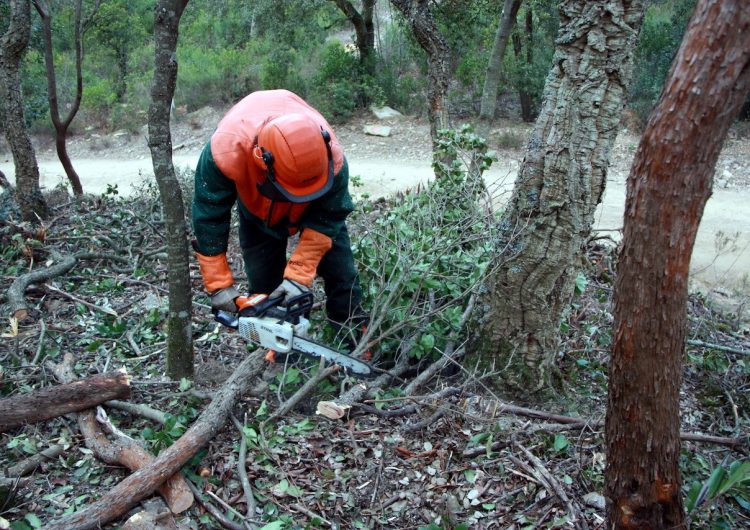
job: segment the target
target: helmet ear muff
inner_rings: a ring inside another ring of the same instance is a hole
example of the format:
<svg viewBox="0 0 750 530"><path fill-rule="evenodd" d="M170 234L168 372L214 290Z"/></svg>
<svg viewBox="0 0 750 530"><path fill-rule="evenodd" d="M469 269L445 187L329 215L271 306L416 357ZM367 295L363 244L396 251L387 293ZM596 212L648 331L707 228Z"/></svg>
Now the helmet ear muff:
<svg viewBox="0 0 750 530"><path fill-rule="evenodd" d="M253 156L255 164L262 169L267 171L272 167L274 160L273 153L257 145L253 149Z"/></svg>

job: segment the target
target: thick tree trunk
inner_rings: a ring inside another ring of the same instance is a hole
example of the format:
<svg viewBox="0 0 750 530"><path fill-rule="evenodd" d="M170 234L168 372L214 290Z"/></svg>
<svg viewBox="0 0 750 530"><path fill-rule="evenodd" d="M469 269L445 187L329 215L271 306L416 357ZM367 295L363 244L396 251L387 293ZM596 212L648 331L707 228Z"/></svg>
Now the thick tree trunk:
<svg viewBox="0 0 750 530"><path fill-rule="evenodd" d="M26 0L10 0L10 20L7 30L0 39L0 99L3 103L0 110L3 114L4 132L14 158L16 185L16 195L23 218L33 223L48 216L48 209L39 187L39 170L34 150L26 128L19 72L20 64L29 42L31 23L30 3Z"/></svg>
<svg viewBox="0 0 750 530"><path fill-rule="evenodd" d="M176 83L178 65L176 59L179 22L188 0L160 0L155 7L155 67L148 126L150 150L165 217L168 258L169 314L167 321L167 374L174 379L193 376L193 349L191 323L192 302L189 269L189 259L186 222L181 189L175 173L172 158L172 143L170 127L170 109Z"/></svg>
<svg viewBox="0 0 750 530"><path fill-rule="evenodd" d="M480 109L480 119L491 121L494 117L501 74L501 70L506 47L510 36L512 26L522 2L522 0L505 0L503 9L491 52L484 83Z"/></svg>
<svg viewBox="0 0 750 530"><path fill-rule="evenodd" d="M427 55L428 65L428 115L433 146L437 144L437 130L450 128L450 123L448 109L447 94L450 77L450 50L433 17L429 10L429 0L391 0L392 4L399 10L408 22L417 41Z"/></svg>
<svg viewBox="0 0 750 530"><path fill-rule="evenodd" d="M607 457L606 486L608 529L686 529L679 472L679 396L686 323L689 265L694 241L706 201L710 197L714 168L727 132L750 89L750 12L746 2L702 0L697 6L660 99L645 129L629 176L623 240L616 281L614 303L614 344L609 370L608 409L606 423Z"/></svg>
<svg viewBox="0 0 750 530"><path fill-rule="evenodd" d="M561 25L552 69L546 81L544 104L529 141L513 194L502 219L498 254L487 281L487 291L483 298L484 313L471 350L503 373L497 384L524 397L541 389L548 381L559 343L559 324L572 298L577 259L593 223L595 211L605 187L610 148L615 138L628 83L633 53L643 15L643 1L598 1L568 0L560 4Z"/></svg>
<svg viewBox="0 0 750 530"><path fill-rule="evenodd" d="M171 446L161 452L149 465L138 470L111 489L102 497L82 510L43 526L47 530L85 530L99 528L107 522L118 518L139 501L148 496L169 477L178 472L182 466L215 436L223 426L232 408L240 397L249 392L256 379L262 372L266 364L262 353L256 351L248 356L237 368L233 374L214 395L212 402L208 405L188 431Z"/></svg>
<svg viewBox="0 0 750 530"><path fill-rule="evenodd" d="M69 383L52 387L43 388L36 391L7 398L0 399L0 432L4 432L21 425L43 421L69 413L93 408L107 401L114 399L127 399L130 395L130 388L128 376L122 372L96 375Z"/></svg>
<svg viewBox="0 0 750 530"><path fill-rule="evenodd" d="M356 45L359 52L360 63L366 73L373 75L375 68L375 32L373 20L373 16L375 0L363 0L362 5L362 12L357 11L353 4L347 0L333 0L336 4L354 26L356 38Z"/></svg>

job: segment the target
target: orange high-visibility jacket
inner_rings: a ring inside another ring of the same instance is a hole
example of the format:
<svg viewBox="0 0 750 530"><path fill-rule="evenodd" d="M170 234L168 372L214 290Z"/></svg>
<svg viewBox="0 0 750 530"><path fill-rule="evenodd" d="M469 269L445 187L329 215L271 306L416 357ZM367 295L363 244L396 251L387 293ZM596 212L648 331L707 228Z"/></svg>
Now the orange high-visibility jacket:
<svg viewBox="0 0 750 530"><path fill-rule="evenodd" d="M204 150L196 170L193 209L193 221L198 249L207 256L226 252L232 204L239 198L241 214L254 217L271 233L288 235L306 227L311 228L331 238L335 236L354 207L348 192L348 171L342 149L334 132L323 116L295 94L285 89L253 92L235 105L220 122L209 143ZM335 176L333 188L322 197L310 203L297 204L272 201L260 194L256 185L265 179L265 173L253 160L253 151L258 133L264 123L286 113L300 113L308 116L330 133Z"/></svg>

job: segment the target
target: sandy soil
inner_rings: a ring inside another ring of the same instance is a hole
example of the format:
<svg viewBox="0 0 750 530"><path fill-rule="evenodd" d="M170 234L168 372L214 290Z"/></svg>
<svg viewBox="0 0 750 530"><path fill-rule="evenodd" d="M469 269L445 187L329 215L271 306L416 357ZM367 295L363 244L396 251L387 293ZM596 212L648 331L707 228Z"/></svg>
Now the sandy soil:
<svg viewBox="0 0 750 530"><path fill-rule="evenodd" d="M724 298L746 300L750 295L750 196L750 141L730 135L717 166L713 195L707 204L697 239L692 262L692 278L696 287ZM423 183L431 179L429 129L425 121L409 117L386 123L392 128L390 137L369 136L363 133L363 125L379 123L375 117L367 113L335 128L350 162L351 173L360 177L361 185L351 189L356 196L366 193L372 197L382 197ZM88 193L97 194L104 192L108 185L117 184L120 194L126 194L134 185L154 176L144 129L136 133L119 131L106 135L93 131L73 136L69 142L70 155ZM596 228L617 237L622 224L627 176L639 138L626 130L619 135L613 151L606 193L596 215ZM177 168L193 168L202 148L225 109L204 108L193 113L176 117L173 126L174 161ZM512 147L494 146L500 159L487 174L487 181L499 195L507 195L511 188L523 155L523 146L529 127L511 123L498 125L489 139L497 145L502 137L506 146L508 137L517 139ZM35 138L43 186L49 189L65 181L64 171L57 160L51 138ZM12 180L14 168L7 146L0 144L0 169Z"/></svg>

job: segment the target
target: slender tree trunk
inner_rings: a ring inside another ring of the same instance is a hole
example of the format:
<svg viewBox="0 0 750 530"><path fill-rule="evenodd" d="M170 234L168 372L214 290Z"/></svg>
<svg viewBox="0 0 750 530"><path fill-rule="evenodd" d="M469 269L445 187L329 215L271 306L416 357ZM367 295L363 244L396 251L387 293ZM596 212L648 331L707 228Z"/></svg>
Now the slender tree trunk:
<svg viewBox="0 0 750 530"><path fill-rule="evenodd" d="M608 529L686 529L679 471L679 396L686 323L689 264L698 226L711 191L714 168L730 124L739 111L750 88L750 11L746 2L703 0L699 1L659 101L650 118L642 138L628 180L624 234L614 294L614 343L609 369L608 412L606 422L607 458L606 481Z"/></svg>
<svg viewBox="0 0 750 530"><path fill-rule="evenodd" d="M48 98L51 119L56 130L56 148L59 159L65 171L75 196L81 196L83 191L79 176L74 168L67 152L66 139L69 126L79 110L83 89L82 66L83 49L82 40L82 0L75 2L74 39L76 54L76 91L70 111L65 119L61 119L58 102L56 76L52 38L52 19L49 6L44 0L33 0L34 5L42 21L45 63L48 86Z"/></svg>
<svg viewBox="0 0 750 530"><path fill-rule="evenodd" d="M428 62L428 114L433 147L437 141L437 130L449 128L450 124L448 109L447 94L450 77L450 50L433 17L429 10L429 0L391 0L392 4L399 10L408 22L417 41L426 53Z"/></svg>
<svg viewBox="0 0 750 530"><path fill-rule="evenodd" d="M610 148L615 139L629 79L633 53L643 15L643 1L599 1L567 0L560 4L561 23L552 69L546 80L544 104L530 138L513 194L501 221L501 236L498 242L498 253L487 280L487 291L483 298L484 312L471 350L484 361L503 371L497 386L526 397L548 384L558 347L560 322L573 294L576 264L594 220L594 214L605 187Z"/></svg>
<svg viewBox="0 0 750 530"><path fill-rule="evenodd" d="M118 78L116 82L115 90L117 99L118 102L122 102L126 93L127 89L128 59L128 53L127 46L121 46L116 50L116 54L118 67Z"/></svg>
<svg viewBox="0 0 750 530"><path fill-rule="evenodd" d="M167 321L167 373L171 378L191 377L193 372L193 350L191 324L191 311L192 305L187 236L187 230L181 189L175 173L172 158L172 144L170 126L170 109L176 83L178 65L176 61L179 21L189 0L158 0L155 10L155 65L151 104L149 110L149 144L165 217L167 238L169 297L169 315Z"/></svg>
<svg viewBox="0 0 750 530"><path fill-rule="evenodd" d="M522 0L505 0L504 6L496 33L486 73L480 108L480 119L491 121L494 117L501 74L501 70L506 47L511 33L512 26L522 2Z"/></svg>
<svg viewBox="0 0 750 530"><path fill-rule="evenodd" d="M3 102L1 108L5 135L13 156L15 168L16 194L22 216L26 221L35 222L48 216L48 209L39 186L40 175L35 153L26 127L22 94L19 74L20 64L30 39L31 17L30 4L28 0L9 0L10 18L7 30L0 38L0 98Z"/></svg>
<svg viewBox="0 0 750 530"><path fill-rule="evenodd" d="M533 63L533 12L530 6L526 9L524 31L525 29L525 45L519 33L515 34L513 38L514 52L519 62L523 60L530 68ZM533 102L533 97L526 87L522 86L519 89L519 100L521 107L521 117L524 122L531 122L535 119L536 115ZM526 52L525 57L523 56L524 47Z"/></svg>
<svg viewBox="0 0 750 530"><path fill-rule="evenodd" d="M347 0L333 0L354 27L356 38L356 45L359 52L360 63L366 73L373 75L375 72L375 32L373 20L373 16L375 0L363 0L362 5L362 12L357 11L353 4Z"/></svg>

